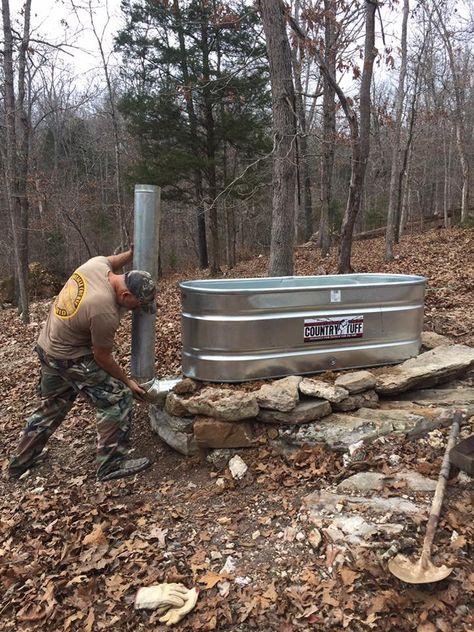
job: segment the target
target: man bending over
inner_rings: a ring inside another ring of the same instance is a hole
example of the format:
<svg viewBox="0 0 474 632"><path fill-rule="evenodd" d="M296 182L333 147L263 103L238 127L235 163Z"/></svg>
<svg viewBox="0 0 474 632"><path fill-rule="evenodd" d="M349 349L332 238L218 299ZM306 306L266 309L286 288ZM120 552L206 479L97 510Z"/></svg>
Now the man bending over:
<svg viewBox="0 0 474 632"><path fill-rule="evenodd" d="M79 393L96 407L98 440L97 453L97 480L105 481L135 474L149 466L148 458L126 459L134 398L140 399L145 393L136 382L128 377L112 355L114 337L121 318L127 310L141 309L152 313L156 311L154 282L148 272L135 270L122 274L117 274L133 257L133 250L107 257L94 257L79 267L68 280L54 302L46 322L39 336L36 349L41 362L40 387L42 402L29 418L16 453L9 463L9 476L17 479L36 462L47 441L66 416Z"/></svg>

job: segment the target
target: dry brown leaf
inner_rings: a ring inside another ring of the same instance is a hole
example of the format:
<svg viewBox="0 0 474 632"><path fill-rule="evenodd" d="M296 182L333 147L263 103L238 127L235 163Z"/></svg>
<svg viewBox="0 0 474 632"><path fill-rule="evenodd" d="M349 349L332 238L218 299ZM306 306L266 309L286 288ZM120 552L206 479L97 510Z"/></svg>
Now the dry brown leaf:
<svg viewBox="0 0 474 632"><path fill-rule="evenodd" d="M352 585L359 575L360 574L354 571L353 571L347 567L343 566L340 570L340 575L345 586L349 586Z"/></svg>
<svg viewBox="0 0 474 632"><path fill-rule="evenodd" d="M96 545L107 545L108 541L106 537L102 528L101 524L96 524L93 528L92 532L85 536L82 542L83 546Z"/></svg>
<svg viewBox="0 0 474 632"><path fill-rule="evenodd" d="M457 537L452 541L451 542L450 546L455 549L461 549L465 547L467 543L467 539L464 535L460 535Z"/></svg>
<svg viewBox="0 0 474 632"><path fill-rule="evenodd" d="M321 580L309 569L305 569L301 574L300 577L301 581L305 583L309 584L313 586L317 586L319 585Z"/></svg>
<svg viewBox="0 0 474 632"><path fill-rule="evenodd" d="M84 632L92 632L92 629L94 624L95 618L94 609L90 608L85 624L84 628Z"/></svg>
<svg viewBox="0 0 474 632"><path fill-rule="evenodd" d="M328 605L336 607L339 606L339 601L332 596L329 588L324 588L322 597L321 599L322 603Z"/></svg>
<svg viewBox="0 0 474 632"><path fill-rule="evenodd" d="M209 567L209 563L205 561L206 557L206 550L201 549L192 556L189 561L191 570L195 573L199 570L204 570Z"/></svg>
<svg viewBox="0 0 474 632"><path fill-rule="evenodd" d="M76 612L69 616L65 621L63 627L63 632L67 632L71 626L72 623L76 621L81 620L84 618L85 614L82 612Z"/></svg>
<svg viewBox="0 0 474 632"><path fill-rule="evenodd" d="M44 608L35 604L29 603L22 608L16 615L16 619L19 621L31 622L35 621L39 621L46 618L52 611L54 604L51 604Z"/></svg>
<svg viewBox="0 0 474 632"><path fill-rule="evenodd" d="M278 595L275 589L275 583L273 582L262 595L263 598L268 600L273 603L277 600L278 596Z"/></svg>
<svg viewBox="0 0 474 632"><path fill-rule="evenodd" d="M220 574L215 572L211 570L204 575L198 579L198 583L205 584L204 590L208 590L213 588L218 582L224 579L228 579L229 575L226 573Z"/></svg>

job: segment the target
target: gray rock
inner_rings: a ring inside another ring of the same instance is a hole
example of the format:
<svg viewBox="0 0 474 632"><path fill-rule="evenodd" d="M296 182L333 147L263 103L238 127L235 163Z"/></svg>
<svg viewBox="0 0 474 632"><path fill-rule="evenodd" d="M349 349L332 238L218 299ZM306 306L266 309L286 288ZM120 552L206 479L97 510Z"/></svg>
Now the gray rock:
<svg viewBox="0 0 474 632"><path fill-rule="evenodd" d="M445 405L458 405L462 406L468 404L474 404L474 388L470 387L459 387L450 389L446 388L432 389L424 389L413 392L404 393L399 396L400 401L408 400L419 405L428 405L432 404Z"/></svg>
<svg viewBox="0 0 474 632"><path fill-rule="evenodd" d="M331 404L334 410L344 412L356 410L363 407L366 408L377 408L379 403L379 398L375 390L368 390L362 393L350 395L338 403Z"/></svg>
<svg viewBox="0 0 474 632"><path fill-rule="evenodd" d="M368 442L393 431L392 423L379 420L366 419L344 414L331 414L318 423L309 424L296 428L281 429L280 439L291 445L300 445L307 444L312 445L323 443L334 449L345 449L349 446L360 441Z"/></svg>
<svg viewBox="0 0 474 632"><path fill-rule="evenodd" d="M258 404L261 408L286 412L293 410L299 401L298 386L302 379L300 376L291 376L275 381L269 384L264 384L255 394Z"/></svg>
<svg viewBox="0 0 474 632"><path fill-rule="evenodd" d="M392 395L416 388L432 386L463 374L474 365L474 349L465 345L443 345L404 362L400 365L388 368L384 373L378 375L376 389L379 394L386 395Z"/></svg>
<svg viewBox="0 0 474 632"><path fill-rule="evenodd" d="M424 349L430 350L443 345L450 345L450 340L446 336L440 335L434 332L424 331L421 335L421 342Z"/></svg>
<svg viewBox="0 0 474 632"><path fill-rule="evenodd" d="M218 471L222 470L226 468L229 461L234 455L238 453L238 449L215 449L210 451L206 457L206 461L213 465Z"/></svg>
<svg viewBox="0 0 474 632"><path fill-rule="evenodd" d="M152 428L165 443L178 452L186 456L195 455L198 451L198 447L193 434L193 430L194 418L183 418L174 416L169 414L164 410L155 406L150 407L149 415Z"/></svg>
<svg viewBox="0 0 474 632"><path fill-rule="evenodd" d="M337 486L337 490L343 492L363 492L379 490L393 482L398 482L402 481L406 483L406 489L412 491L434 491L436 487L437 482L427 478L415 471L407 471L398 472L391 476L387 476L379 472L360 472L344 480Z"/></svg>
<svg viewBox="0 0 474 632"><path fill-rule="evenodd" d="M237 422L236 421L230 422L204 417L197 416L195 420L194 427L194 435L197 443L200 448L213 448L217 449L234 448L242 448L254 446L257 442L258 438L254 430L254 426L249 421Z"/></svg>
<svg viewBox="0 0 474 632"><path fill-rule="evenodd" d="M416 414L409 410L392 409L376 410L362 408L350 415L338 413L334 413L326 417L317 423L307 424L293 428L289 427L280 429L280 440L289 445L296 445L324 443L333 449L346 449L350 446L361 441L367 443L379 437L393 433L404 435L411 439L427 433L438 427L450 425L452 421L454 410L447 408L424 409L425 414Z"/></svg>
<svg viewBox="0 0 474 632"><path fill-rule="evenodd" d="M198 388L198 384L190 378L184 378L177 383L173 388L173 392L177 394L191 394L195 393Z"/></svg>
<svg viewBox="0 0 474 632"><path fill-rule="evenodd" d="M348 390L341 387L331 385L323 381L310 378L304 378L299 385L300 392L305 395L318 398L325 399L331 403L337 403L347 398L349 394Z"/></svg>
<svg viewBox="0 0 474 632"><path fill-rule="evenodd" d="M335 385L344 388L351 394L359 393L374 388L376 383L376 379L374 375L368 371L357 371L340 375L335 381Z"/></svg>
<svg viewBox="0 0 474 632"><path fill-rule="evenodd" d="M342 494L338 494L322 490L311 493L303 498L303 505L310 513L314 517L320 516L322 512L334 512L342 505L347 510L353 511L359 508L365 511L369 510L375 513L398 513L412 515L418 514L424 517L428 512L428 504L424 505L398 497L380 498L381 497L350 496Z"/></svg>
<svg viewBox="0 0 474 632"><path fill-rule="evenodd" d="M367 421L370 420L387 424L391 424L393 432L405 435L410 439L426 434L437 428L447 426L451 424L454 413L454 409L446 408L432 408L428 409L418 408L415 413L408 409L380 409L376 410L361 408L355 413L358 417Z"/></svg>
<svg viewBox="0 0 474 632"><path fill-rule="evenodd" d="M166 396L165 405L165 410L171 415L182 417L190 414L185 405L186 399L180 395L172 392Z"/></svg>
<svg viewBox="0 0 474 632"><path fill-rule="evenodd" d="M362 541L370 540L373 535L381 532L390 535L396 535L402 532L404 527L398 524L385 523L381 524L373 522L355 513L343 513L332 518L329 528L324 530L325 534L334 541L348 542L354 544L358 544Z"/></svg>
<svg viewBox="0 0 474 632"><path fill-rule="evenodd" d="M226 421L237 421L258 416L259 407L254 393L248 393L243 391L233 390L225 388L215 388L209 387L202 390L199 394L182 401L181 402L189 413L198 414L215 418Z"/></svg>
<svg viewBox="0 0 474 632"><path fill-rule="evenodd" d="M289 412L273 411L261 409L257 417L258 420L266 423L276 423L292 425L307 423L319 419L331 413L331 406L328 401L322 400L315 399L298 403L295 408Z"/></svg>
<svg viewBox="0 0 474 632"><path fill-rule="evenodd" d="M337 485L337 492L364 492L378 490L382 490L387 477L379 472L359 472L344 480Z"/></svg>

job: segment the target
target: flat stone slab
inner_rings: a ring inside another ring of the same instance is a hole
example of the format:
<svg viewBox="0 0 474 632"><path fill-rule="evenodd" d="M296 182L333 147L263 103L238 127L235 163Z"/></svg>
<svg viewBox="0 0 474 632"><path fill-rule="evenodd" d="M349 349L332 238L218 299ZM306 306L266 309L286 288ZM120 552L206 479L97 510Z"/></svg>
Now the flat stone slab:
<svg viewBox="0 0 474 632"><path fill-rule="evenodd" d="M330 414L331 412L331 405L325 400L312 399L312 400L301 402L296 405L294 409L288 412L284 412L273 410L267 410L261 409L257 416L257 420L267 423L275 423L289 425L296 425L314 421Z"/></svg>
<svg viewBox="0 0 474 632"><path fill-rule="evenodd" d="M212 448L216 449L225 448L241 448L250 447L256 444L258 440L257 436L252 425L249 421L237 422L229 422L206 417L196 417L194 425L194 435L197 443L200 448Z"/></svg>
<svg viewBox="0 0 474 632"><path fill-rule="evenodd" d="M150 406L149 416L152 428L165 443L178 452L186 456L195 455L198 451L198 447L193 434L194 418L182 418L171 415L161 408L156 406Z"/></svg>
<svg viewBox="0 0 474 632"><path fill-rule="evenodd" d="M436 489L437 481L425 477L415 471L405 470L394 474L391 476L387 476L379 472L360 472L342 481L337 487L338 492L356 492L379 491L393 483L399 483L401 482L405 484L404 489L414 491L430 492Z"/></svg>
<svg viewBox="0 0 474 632"><path fill-rule="evenodd" d="M330 520L330 525L322 530L331 541L335 542L359 544L363 541L370 540L375 534L382 533L389 536L394 536L401 533L405 527L401 524L381 523L373 522L358 514L352 513L341 513Z"/></svg>
<svg viewBox="0 0 474 632"><path fill-rule="evenodd" d="M368 510L377 513L397 513L411 515L417 515L425 516L428 512L428 504L416 503L410 500L397 497L381 498L383 497L352 496L341 494L337 494L323 490L321 491L316 491L304 497L302 501L304 506L308 511L311 517L315 518L329 512L338 512L341 506L346 510L355 511L359 509L364 513Z"/></svg>
<svg viewBox="0 0 474 632"><path fill-rule="evenodd" d="M410 439L423 435L439 427L450 425L454 414L454 409L419 407L420 414L413 413L411 409L376 409L362 408L350 414L334 413L316 423L303 425L296 428L282 428L279 433L280 439L291 445L315 444L322 443L333 449L346 449L351 445L360 441L369 442L379 437L393 433L405 435Z"/></svg>
<svg viewBox="0 0 474 632"><path fill-rule="evenodd" d="M312 445L323 443L334 449L347 449L351 445L360 441L368 442L393 431L393 425L388 421L382 421L371 419L365 419L346 414L331 414L318 423L304 425L296 429L292 428L280 430L280 438L291 445L300 445L307 444Z"/></svg>
<svg viewBox="0 0 474 632"><path fill-rule="evenodd" d="M264 384L255 394L258 404L261 408L285 412L291 411L297 405L299 398L298 386L302 380L302 376L291 376L277 380L269 384Z"/></svg>
<svg viewBox="0 0 474 632"><path fill-rule="evenodd" d="M474 388L470 387L449 388L451 389L424 389L402 394L397 398L402 401L408 400L419 405L428 405L432 404L445 405L459 405L474 404Z"/></svg>
<svg viewBox="0 0 474 632"><path fill-rule="evenodd" d="M334 386L323 381L310 378L303 378L299 385L300 392L305 395L322 399L325 399L331 403L337 403L346 399L349 395L349 391L342 387Z"/></svg>
<svg viewBox="0 0 474 632"><path fill-rule="evenodd" d="M388 369L377 376L376 390L381 395L395 395L411 389L432 386L442 382L447 381L464 373L474 366L474 349L465 345L442 345L418 356Z"/></svg>
<svg viewBox="0 0 474 632"><path fill-rule="evenodd" d="M419 407L415 413L410 409L377 409L377 410L362 408L353 414L364 420L372 420L392 425L392 432L399 434L406 435L410 439L426 434L437 428L447 426L451 424L454 414L454 409L441 407L437 408Z"/></svg>
<svg viewBox="0 0 474 632"><path fill-rule="evenodd" d="M335 381L335 385L344 388L351 394L359 393L374 388L376 384L376 378L371 372L363 370L361 371L357 371L340 375Z"/></svg>
<svg viewBox="0 0 474 632"><path fill-rule="evenodd" d="M377 408L379 403L379 398L375 390L371 389L361 393L350 395L341 401L333 403L332 407L334 411L346 412L356 410L363 407L366 408Z"/></svg>
<svg viewBox="0 0 474 632"><path fill-rule="evenodd" d="M175 395L175 398L179 398L180 403L189 413L207 416L226 421L236 421L256 417L259 411L259 407L254 393L250 393L226 388L215 388L209 387L202 390L199 394L186 398Z"/></svg>

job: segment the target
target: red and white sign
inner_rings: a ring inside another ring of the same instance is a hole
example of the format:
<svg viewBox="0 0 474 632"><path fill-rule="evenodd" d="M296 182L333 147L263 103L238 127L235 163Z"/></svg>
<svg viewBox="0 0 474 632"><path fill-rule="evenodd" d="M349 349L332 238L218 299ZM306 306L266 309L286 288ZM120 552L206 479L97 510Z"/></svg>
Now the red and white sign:
<svg viewBox="0 0 474 632"><path fill-rule="evenodd" d="M355 316L314 318L304 320L304 342L310 342L341 339L363 338L364 315L353 315Z"/></svg>

